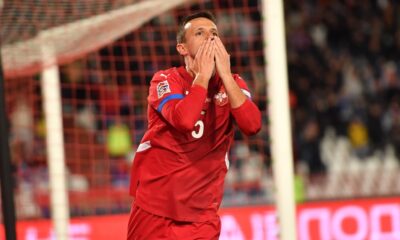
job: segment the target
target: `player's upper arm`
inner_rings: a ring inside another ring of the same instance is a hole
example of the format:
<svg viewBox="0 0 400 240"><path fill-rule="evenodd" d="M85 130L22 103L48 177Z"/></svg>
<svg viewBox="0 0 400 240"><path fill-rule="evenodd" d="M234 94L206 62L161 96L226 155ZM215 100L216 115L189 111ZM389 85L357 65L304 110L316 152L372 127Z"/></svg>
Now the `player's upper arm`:
<svg viewBox="0 0 400 240"><path fill-rule="evenodd" d="M154 76L150 86L150 91L148 99L150 105L162 115L164 119L168 121L173 127L182 132L187 132L193 129L195 123L200 116L201 110L207 94L207 90L197 85L192 85L186 94L180 78L171 74L169 75L163 72L158 72Z"/></svg>
<svg viewBox="0 0 400 240"><path fill-rule="evenodd" d="M159 71L154 75L152 80L151 80L148 99L150 106L156 110L161 113L165 105L169 102L175 100L179 100L184 98L183 90L181 84L179 84L179 80L170 73L166 71Z"/></svg>
<svg viewBox="0 0 400 240"><path fill-rule="evenodd" d="M251 99L251 94L247 85L243 79L239 75L235 74L233 76L238 85L242 91L244 95L246 95L248 99L240 106L237 108L231 109L231 112L236 121L236 122L239 127L241 131L247 135L252 135L257 133L261 128L261 114L258 108L255 103Z"/></svg>

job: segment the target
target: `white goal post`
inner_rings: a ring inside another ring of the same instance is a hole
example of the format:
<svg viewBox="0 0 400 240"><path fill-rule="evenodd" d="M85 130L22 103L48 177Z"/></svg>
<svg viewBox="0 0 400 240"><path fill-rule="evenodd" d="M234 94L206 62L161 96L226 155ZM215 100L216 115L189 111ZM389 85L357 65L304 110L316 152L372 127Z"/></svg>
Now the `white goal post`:
<svg viewBox="0 0 400 240"><path fill-rule="evenodd" d="M271 140L271 147L273 166L273 170L276 192L275 198L277 209L281 240L296 240L296 212L294 194L294 173L292 152L292 144L290 118L288 88L285 30L283 4L283 0L263 0L262 13L263 11L263 24L264 56L266 59L265 71L267 78L267 95L269 99L268 103Z"/></svg>

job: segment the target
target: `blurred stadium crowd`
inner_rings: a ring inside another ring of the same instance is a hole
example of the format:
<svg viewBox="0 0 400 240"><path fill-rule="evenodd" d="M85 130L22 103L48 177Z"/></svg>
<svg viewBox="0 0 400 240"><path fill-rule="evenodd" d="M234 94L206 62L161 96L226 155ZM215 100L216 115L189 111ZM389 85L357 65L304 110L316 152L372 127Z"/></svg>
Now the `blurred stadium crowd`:
<svg viewBox="0 0 400 240"><path fill-rule="evenodd" d="M288 57L292 96L295 137L299 157L308 163L311 173L325 171L325 166L321 162L319 153L314 153L308 148L319 149L311 145L321 142L318 138L330 127L334 129L337 135L348 137L352 145L355 154L360 158L364 158L378 150L382 151L387 144L392 144L399 159L400 155L400 124L399 120L400 88L399 74L400 38L400 17L396 12L400 11L400 6L389 1L320 1L316 4L292 1L287 7Z"/></svg>
<svg viewBox="0 0 400 240"><path fill-rule="evenodd" d="M395 1L386 0L354 1L348 0L336 1L322 0L297 1L285 1L288 65L293 131L294 156L296 163L296 196L298 201L332 198L355 197L400 194L400 14L400 4ZM156 70L181 64L175 50L175 32L176 20L187 12L177 11L154 19L139 30L94 53L90 54L84 59L61 67L64 133L72 216L129 211L130 199L127 195L130 161L146 127L146 107L147 85ZM266 90L262 45L260 1L244 1L233 4L218 3L216 14L222 35L232 55L232 68L246 79L253 93L253 99L263 111L264 127L259 135L247 138L238 133L230 155L231 165L226 181L224 205L257 204L273 201L273 187L269 144ZM15 170L19 217L25 218L49 216L48 199L48 181L46 161L44 121L41 106L39 77L25 80L8 84L11 90L27 86L32 92L15 94L9 97L9 105L12 156ZM214 9L216 3L208 2L198 7Z"/></svg>

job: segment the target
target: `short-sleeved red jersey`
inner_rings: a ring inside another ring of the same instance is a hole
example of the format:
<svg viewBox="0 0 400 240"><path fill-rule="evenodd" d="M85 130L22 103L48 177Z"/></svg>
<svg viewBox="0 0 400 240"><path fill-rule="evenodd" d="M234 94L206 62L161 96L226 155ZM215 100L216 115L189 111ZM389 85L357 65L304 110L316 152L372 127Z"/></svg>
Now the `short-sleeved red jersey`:
<svg viewBox="0 0 400 240"><path fill-rule="evenodd" d="M208 90L196 85L192 85L193 79L183 67L156 72L151 82L148 99L148 128L135 155L131 175L130 194L134 196L137 205L148 212L180 221L200 222L215 218L222 199L224 178L229 166L227 154L233 138L233 127L234 111L237 111L236 115L242 115L240 108L251 109L254 120L249 123L245 122L242 126L253 125L252 129L260 129L260 113L254 103L249 99L237 109L231 109L227 94L222 83L216 75L210 81ZM249 91L244 81L237 75L232 75L244 93L250 98ZM184 115L188 118L194 118L195 122L182 123L186 119ZM176 110L181 103L185 105L184 112Z"/></svg>

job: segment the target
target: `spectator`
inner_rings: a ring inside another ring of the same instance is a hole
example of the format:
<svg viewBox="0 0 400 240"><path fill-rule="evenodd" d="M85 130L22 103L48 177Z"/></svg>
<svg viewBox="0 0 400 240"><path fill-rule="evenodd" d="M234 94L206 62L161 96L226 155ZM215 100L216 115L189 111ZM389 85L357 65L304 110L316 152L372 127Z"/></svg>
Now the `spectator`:
<svg viewBox="0 0 400 240"><path fill-rule="evenodd" d="M306 121L304 130L301 132L299 148L300 160L306 163L309 169L309 174L321 174L325 173L326 168L324 163L322 162L320 150L320 128L318 123L315 119L311 119Z"/></svg>

